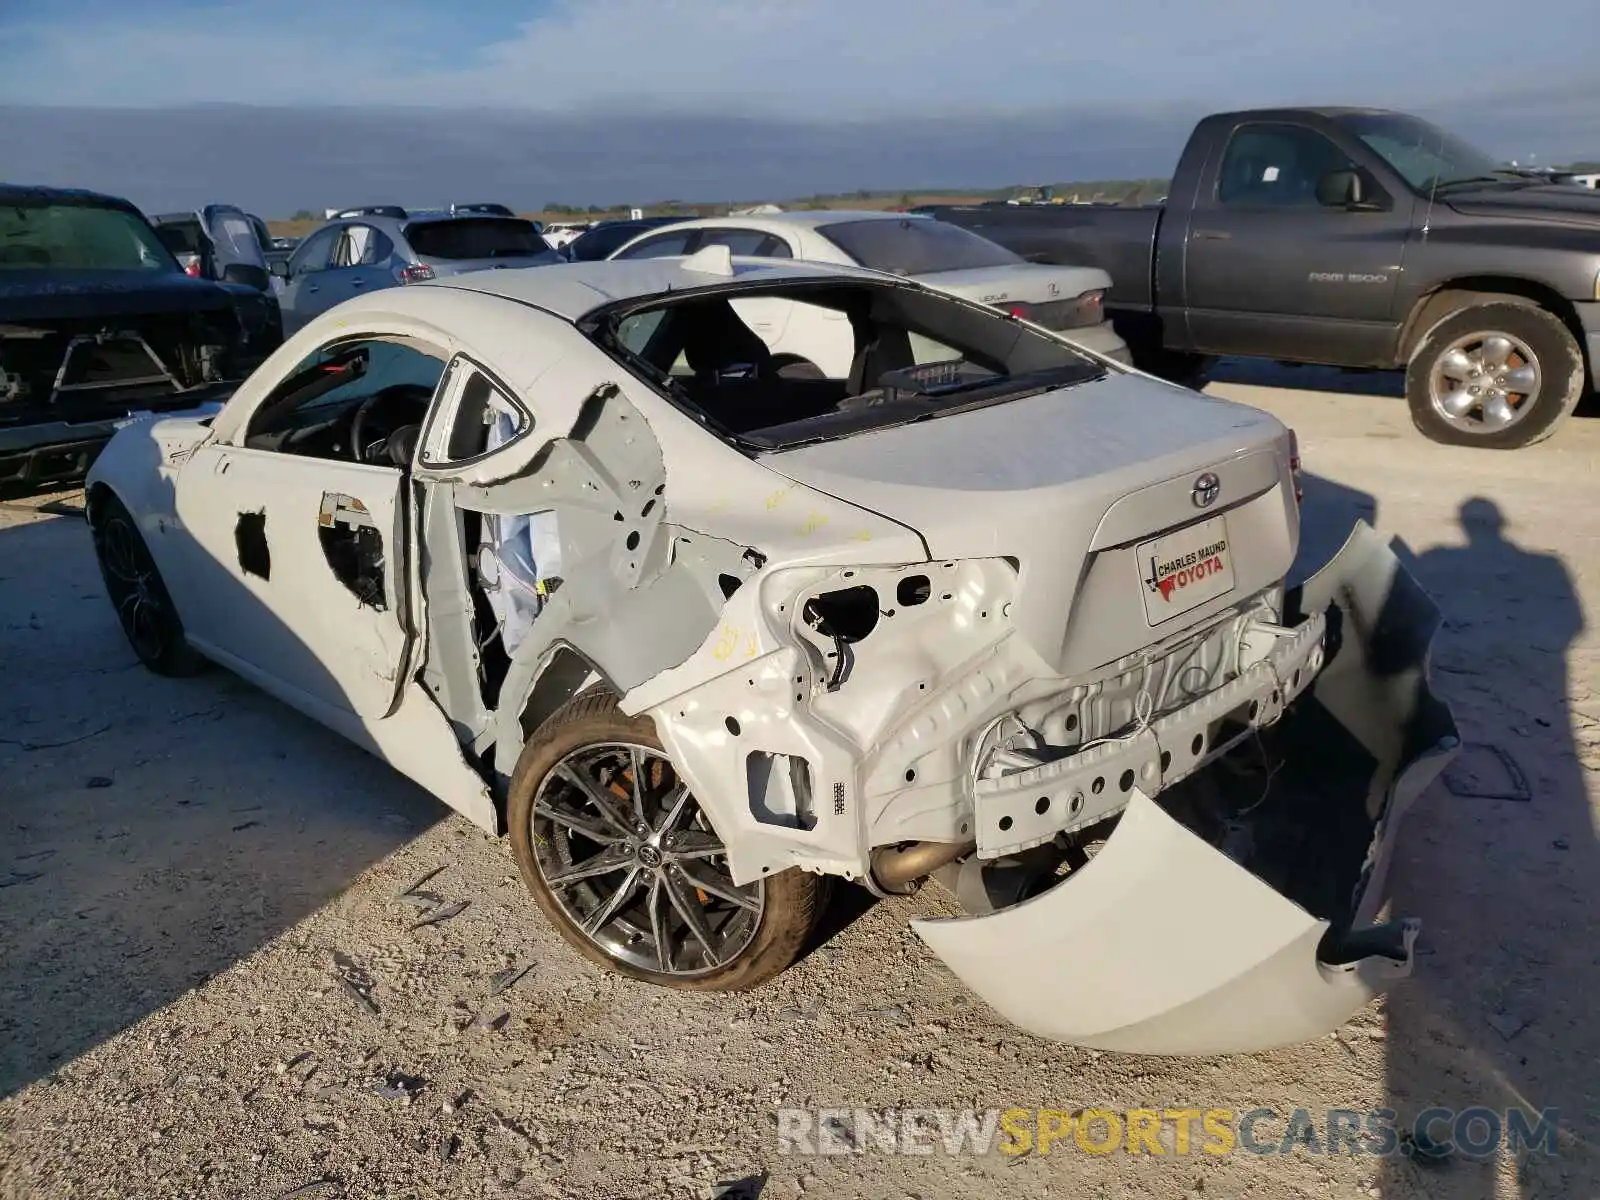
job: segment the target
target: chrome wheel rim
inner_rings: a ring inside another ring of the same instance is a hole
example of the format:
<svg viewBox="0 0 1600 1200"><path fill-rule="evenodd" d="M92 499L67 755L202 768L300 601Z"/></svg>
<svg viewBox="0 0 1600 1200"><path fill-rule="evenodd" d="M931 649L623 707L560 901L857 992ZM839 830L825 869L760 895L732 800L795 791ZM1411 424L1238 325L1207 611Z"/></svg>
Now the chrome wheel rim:
<svg viewBox="0 0 1600 1200"><path fill-rule="evenodd" d="M1516 424L1531 408L1543 382L1539 360L1524 340L1499 330L1472 334L1456 339L1435 361L1429 380L1430 398L1435 412L1450 425L1474 434L1494 433Z"/></svg>
<svg viewBox="0 0 1600 1200"><path fill-rule="evenodd" d="M151 661L159 658L165 646L165 604L155 573L154 564L138 535L125 518L116 516L107 521L96 540L103 577L119 620L131 645L142 660Z"/></svg>
<svg viewBox="0 0 1600 1200"><path fill-rule="evenodd" d="M572 925L610 958L639 969L684 978L708 974L731 963L748 948L760 926L765 897L763 880L736 887L727 868L725 847L663 753L634 743L597 743L568 753L541 780L530 820L534 862L544 884Z"/></svg>

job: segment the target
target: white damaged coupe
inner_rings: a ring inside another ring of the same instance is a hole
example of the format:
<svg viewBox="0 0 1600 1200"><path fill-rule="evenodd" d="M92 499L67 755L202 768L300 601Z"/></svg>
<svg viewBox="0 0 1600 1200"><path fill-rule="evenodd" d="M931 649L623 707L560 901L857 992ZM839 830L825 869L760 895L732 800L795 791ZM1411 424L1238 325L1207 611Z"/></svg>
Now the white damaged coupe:
<svg viewBox="0 0 1600 1200"><path fill-rule="evenodd" d="M937 877L969 915L912 922L926 945L1006 1019L1043 1036L1102 1048L1178 1054L1260 1049L1321 1035L1410 968L1415 922L1379 919L1398 824L1456 747L1454 720L1429 690L1426 659L1439 614L1378 537L1360 525L1336 559L1299 588L1284 586L1299 538L1297 465L1292 434L1268 414L1149 379L996 309L866 270L738 260L717 246L687 258L492 271L351 300L305 326L213 414L145 419L118 432L89 475L87 511L108 592L139 658L172 675L212 659L371 750L488 832L506 832L531 894L560 933L591 959L641 980L697 990L756 986L797 958L832 876L895 894ZM857 350L845 377L788 373L733 305L766 297L818 308L849 327Z"/></svg>

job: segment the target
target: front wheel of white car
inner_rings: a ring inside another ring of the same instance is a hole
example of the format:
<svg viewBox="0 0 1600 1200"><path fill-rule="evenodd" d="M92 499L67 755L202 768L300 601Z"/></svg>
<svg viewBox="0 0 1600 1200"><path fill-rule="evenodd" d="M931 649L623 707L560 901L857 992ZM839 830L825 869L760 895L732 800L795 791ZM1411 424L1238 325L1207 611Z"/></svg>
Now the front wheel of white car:
<svg viewBox="0 0 1600 1200"><path fill-rule="evenodd" d="M123 631L140 662L157 674L169 676L193 675L205 666L205 660L188 645L175 606L131 514L117 498L108 492L91 502L91 529L98 565L109 596Z"/></svg>
<svg viewBox="0 0 1600 1200"><path fill-rule="evenodd" d="M633 978L682 990L727 991L752 988L776 976L795 960L812 928L819 901L818 878L795 868L741 885L732 883L721 838L663 750L650 717L626 717L608 693L580 695L551 717L527 743L513 773L507 804L513 853L532 896L561 935L589 959Z"/></svg>

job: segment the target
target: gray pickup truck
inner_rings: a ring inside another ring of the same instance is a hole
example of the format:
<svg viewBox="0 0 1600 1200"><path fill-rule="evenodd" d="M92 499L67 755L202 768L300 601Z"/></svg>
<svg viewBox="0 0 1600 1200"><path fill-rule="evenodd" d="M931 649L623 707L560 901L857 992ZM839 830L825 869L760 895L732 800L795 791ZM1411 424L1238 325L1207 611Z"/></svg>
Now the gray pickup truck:
<svg viewBox="0 0 1600 1200"><path fill-rule="evenodd" d="M1206 117L1189 137L1164 204L1139 207L993 203L917 210L977 232L1036 262L1101 266L1114 280L1107 307L1141 367L1191 382L1213 356L1246 356L1356 368L1405 370L1408 402L1416 428L1437 442L1512 449L1547 438L1600 378L1600 193L1511 168L1425 121L1399 113L1351 107L1233 112Z"/></svg>

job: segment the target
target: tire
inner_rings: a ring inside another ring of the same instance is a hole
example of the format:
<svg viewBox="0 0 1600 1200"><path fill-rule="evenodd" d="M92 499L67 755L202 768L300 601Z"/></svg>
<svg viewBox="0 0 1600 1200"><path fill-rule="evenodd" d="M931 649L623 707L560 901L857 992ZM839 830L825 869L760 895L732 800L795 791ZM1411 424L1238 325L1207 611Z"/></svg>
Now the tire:
<svg viewBox="0 0 1600 1200"><path fill-rule="evenodd" d="M827 378L820 367L810 360L798 355L790 354L780 354L773 357L772 366L774 373L783 378L802 380L819 380Z"/></svg>
<svg viewBox="0 0 1600 1200"><path fill-rule="evenodd" d="M609 692L590 691L564 704L527 742L514 769L508 796L508 824L514 856L532 896L556 930L581 953L600 965L637 980L687 991L733 991L756 987L784 971L801 952L819 911L819 879L795 867L736 889L728 876L718 837L692 796L679 785L650 718L624 716ZM640 811L656 827L681 795L680 816L651 842L639 835ZM688 914L697 914L717 953L694 936ZM630 776L644 778L643 799L636 800ZM563 882L561 872L575 869L595 873ZM572 782L575 772L588 778L587 789ZM579 922L598 917L593 934ZM595 796L605 800L612 819L605 817ZM629 840L619 836L622 825L633 825ZM626 774L620 764L638 752ZM672 849L674 843L688 851L681 859ZM580 821L593 838L576 829Z"/></svg>
<svg viewBox="0 0 1600 1200"><path fill-rule="evenodd" d="M1161 348L1143 348L1136 350L1130 347L1133 365L1138 369L1162 379L1197 391L1203 389L1207 381L1207 373L1215 362L1211 357L1194 353L1171 351Z"/></svg>
<svg viewBox="0 0 1600 1200"><path fill-rule="evenodd" d="M1451 315L1429 330L1412 354L1406 373L1406 392L1414 426L1429 439L1444 444L1492 449L1518 449L1548 438L1576 406L1585 388L1584 360L1576 340L1560 318L1531 302L1508 297L1488 299ZM1446 410L1453 404L1471 405L1457 416ZM1496 408L1511 419L1495 421Z"/></svg>
<svg viewBox="0 0 1600 1200"><path fill-rule="evenodd" d="M191 676L205 669L207 661L188 645L179 616L145 542L127 508L113 495L107 494L93 505L91 530L100 573L122 629L139 661L156 674L172 677Z"/></svg>

